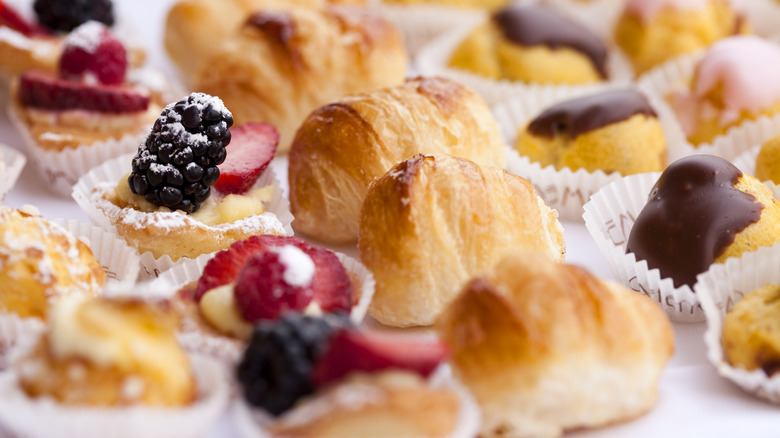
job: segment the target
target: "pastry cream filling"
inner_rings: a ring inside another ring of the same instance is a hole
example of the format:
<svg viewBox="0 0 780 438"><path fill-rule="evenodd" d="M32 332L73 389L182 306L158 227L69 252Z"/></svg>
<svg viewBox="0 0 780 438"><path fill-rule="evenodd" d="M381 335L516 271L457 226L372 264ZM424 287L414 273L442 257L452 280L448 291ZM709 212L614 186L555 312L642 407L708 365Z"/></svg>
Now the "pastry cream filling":
<svg viewBox="0 0 780 438"><path fill-rule="evenodd" d="M192 219L210 226L235 222L242 219L265 212L264 203L270 201L273 193L273 185L252 189L244 194L231 194L225 195L216 190L212 190L211 194L196 212L188 215ZM115 191L116 195L115 203L121 208L131 208L145 212L173 212L168 207L158 206L149 202L142 196L132 193L127 182L129 173L120 179Z"/></svg>
<svg viewBox="0 0 780 438"><path fill-rule="evenodd" d="M50 329L49 333L50 345L53 355L60 358L71 357L82 357L97 365L108 367L115 364L123 363L124 359L121 345L110 337L84 326L81 322L79 315L79 310L85 299L79 296L69 296L61 299L51 307L49 315Z"/></svg>

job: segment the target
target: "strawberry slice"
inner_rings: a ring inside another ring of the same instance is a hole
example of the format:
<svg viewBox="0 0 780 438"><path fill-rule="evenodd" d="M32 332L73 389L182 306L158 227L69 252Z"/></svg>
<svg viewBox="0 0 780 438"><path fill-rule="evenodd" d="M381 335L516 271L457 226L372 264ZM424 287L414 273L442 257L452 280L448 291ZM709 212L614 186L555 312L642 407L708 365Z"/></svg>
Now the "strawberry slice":
<svg viewBox="0 0 780 438"><path fill-rule="evenodd" d="M231 129L232 138L227 148L227 159L219 166L220 176L214 187L223 193L230 194L243 194L251 188L272 160L278 145L279 135L274 126L266 123L249 123Z"/></svg>
<svg viewBox="0 0 780 438"><path fill-rule="evenodd" d="M56 110L81 109L110 113L119 113L141 111L146 110L149 104L149 96L134 88L100 85L91 85L54 78L42 72L36 71L28 71L21 76L19 84L19 99L24 105L36 108Z"/></svg>
<svg viewBox="0 0 780 438"><path fill-rule="evenodd" d="M79 81L85 73L89 72L93 73L100 83L110 85L120 85L124 80L128 64L126 49L121 42L112 35L104 24L94 21L88 21L72 31L65 40L63 51L60 61L59 70L62 78Z"/></svg>
<svg viewBox="0 0 780 438"><path fill-rule="evenodd" d="M449 354L446 346L436 338L423 337L404 334L393 334L359 330L354 328L347 328L336 333L323 353L314 365L312 372L312 379L316 386L321 386L344 377L353 371L374 372L392 368L413 371L424 377L429 376Z"/></svg>
<svg viewBox="0 0 780 438"><path fill-rule="evenodd" d="M6 26L28 37L49 35L49 33L46 29L31 23L26 20L15 10L6 3L0 0L0 26Z"/></svg>
<svg viewBox="0 0 780 438"><path fill-rule="evenodd" d="M199 301L205 292L220 286L234 282L247 260L254 254L266 251L269 246L263 236L251 236L248 239L234 242L230 247L217 253L213 258L208 261L199 279L193 295L194 301Z"/></svg>

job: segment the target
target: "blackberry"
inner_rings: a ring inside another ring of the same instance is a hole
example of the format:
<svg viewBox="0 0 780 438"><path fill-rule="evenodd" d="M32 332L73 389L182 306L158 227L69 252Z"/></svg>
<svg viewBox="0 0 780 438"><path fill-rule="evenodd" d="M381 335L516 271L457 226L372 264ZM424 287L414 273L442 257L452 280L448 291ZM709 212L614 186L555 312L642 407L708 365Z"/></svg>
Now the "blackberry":
<svg viewBox="0 0 780 438"><path fill-rule="evenodd" d="M36 13L40 24L52 30L58 31L69 32L87 21L92 20L101 22L107 26L112 26L114 22L113 3L109 0L35 0L34 5L34 9Z"/></svg>
<svg viewBox="0 0 780 438"><path fill-rule="evenodd" d="M324 317L311 317L292 312L284 315L279 320L263 320L256 326L255 330L237 370L238 381L243 385L244 396L250 404L260 407L277 416L293 406L300 398L313 392L314 388L310 374L315 361L323 352L328 340L337 328L347 326L349 322L348 318L329 314Z"/></svg>
<svg viewBox="0 0 780 438"><path fill-rule="evenodd" d="M219 98L200 93L193 93L187 97L166 107L156 121L150 133L132 160L132 171L127 181L132 191L154 204L189 213L195 212L210 195L210 187L215 184L220 175L218 167L226 158L226 146L230 143L231 135L229 129L233 122L232 114L226 109Z"/></svg>

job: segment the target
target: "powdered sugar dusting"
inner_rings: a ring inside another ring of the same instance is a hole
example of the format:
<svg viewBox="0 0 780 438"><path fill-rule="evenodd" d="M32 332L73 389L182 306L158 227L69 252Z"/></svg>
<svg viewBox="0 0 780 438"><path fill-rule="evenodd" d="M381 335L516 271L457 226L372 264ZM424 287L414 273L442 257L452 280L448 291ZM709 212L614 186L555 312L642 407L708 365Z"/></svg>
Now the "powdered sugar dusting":
<svg viewBox="0 0 780 438"><path fill-rule="evenodd" d="M284 245L283 247L272 249L279 254L280 261L286 268L283 275L283 279L288 285L301 287L309 285L314 277L315 267L313 260L308 255L298 248L292 245Z"/></svg>
<svg viewBox="0 0 780 438"><path fill-rule="evenodd" d="M71 46L80 48L89 53L95 53L104 33L108 30L104 25L96 21L88 21L75 29L65 38L65 46Z"/></svg>

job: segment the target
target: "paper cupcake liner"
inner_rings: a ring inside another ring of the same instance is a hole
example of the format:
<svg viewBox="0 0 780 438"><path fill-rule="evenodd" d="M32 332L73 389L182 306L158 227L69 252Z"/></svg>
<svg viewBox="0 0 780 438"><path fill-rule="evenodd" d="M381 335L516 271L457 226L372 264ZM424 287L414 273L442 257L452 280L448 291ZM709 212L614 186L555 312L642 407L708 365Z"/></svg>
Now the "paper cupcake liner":
<svg viewBox="0 0 780 438"><path fill-rule="evenodd" d="M4 199L8 192L12 189L19 177L27 160L24 154L8 146L0 144L0 202Z"/></svg>
<svg viewBox="0 0 780 438"><path fill-rule="evenodd" d="M754 143L755 145L745 151L735 158L732 162L739 170L746 174L753 176L755 176L757 156L759 154L763 144L767 140L760 140ZM776 184L772 180L762 181L762 182L771 189L775 198L780 199L780 185ZM767 139L774 137L770 136Z"/></svg>
<svg viewBox="0 0 780 438"><path fill-rule="evenodd" d="M705 318L698 296L694 293L692 288L686 285L675 288L671 278L662 278L658 269L650 269L645 259L638 261L633 253L626 253L626 247L632 226L645 204L650 191L660 176L660 172L652 172L628 176L607 185L592 196L590 201L584 205L584 218L586 227L606 259L615 278L636 292L646 295L658 303L673 321L687 323L703 322Z"/></svg>
<svg viewBox="0 0 780 438"><path fill-rule="evenodd" d="M72 196L89 217L92 222L98 226L116 233L116 229L106 214L92 202L90 198L93 190L106 183L115 184L124 175L130 172L133 154L126 154L101 164L80 178L78 182L73 188ZM286 235L293 235L291 224L294 218L290 212L289 201L284 197L282 187L270 165L256 183L254 187L261 187L273 185L274 189L271 199L265 206L267 212L273 214L283 227ZM147 251L140 255L141 270L140 279L149 279L158 277L162 272L193 260L206 259L210 258L210 254L205 254L194 259L183 257L175 261L169 256L155 257L152 253ZM120 208L116 207L118 213Z"/></svg>
<svg viewBox="0 0 780 438"><path fill-rule="evenodd" d="M723 351L721 340L723 321L728 311L746 294L758 288L773 284L780 284L780 272L777 268L777 262L780 258L780 243L773 246L760 248L756 251L747 253L738 258L732 258L721 264L714 265L706 272L699 275L695 289L707 318L707 329L704 336L708 359L716 368L720 375L732 381L746 391L776 404L780 404L780 373L770 378L763 370L748 371L744 369L731 366L728 362Z"/></svg>
<svg viewBox="0 0 780 438"><path fill-rule="evenodd" d="M624 7L624 2L612 0L592 0L588 1L566 0L542 0L542 2L554 8L582 26L586 27L606 41L611 41L613 36L613 29Z"/></svg>
<svg viewBox="0 0 780 438"><path fill-rule="evenodd" d="M620 180L622 176L617 173L607 174L600 170L590 172L584 169L574 170L568 167L558 170L552 165L542 167L540 163L531 161L528 157L522 156L512 147L517 139L518 130L524 127L547 108L563 101L594 94L590 89L549 88L506 101L494 107L493 112L507 146L507 172L527 178L535 187L537 192L547 205L557 210L561 219L572 221L582 221L582 207L594 193L609 183ZM658 118L663 128L670 162L672 158L680 155L680 145L685 142L683 134L673 117L654 96L647 96L652 108L658 107ZM599 90L626 89L626 85L610 84Z"/></svg>
<svg viewBox="0 0 780 438"><path fill-rule="evenodd" d="M0 371L5 370L11 363L10 359L13 352L16 348L24 348L28 343L33 342L43 330L45 326L42 320L36 318L21 318L17 315L13 313L0 313Z"/></svg>
<svg viewBox="0 0 780 438"><path fill-rule="evenodd" d="M198 387L198 398L193 405L180 408L154 408L141 406L108 408L96 408L61 405L49 398L30 399L19 386L17 373L12 370L0 374L0 421L9 430L27 438L65 438L69 437L92 438L168 438L172 437L185 438L201 437L211 429L225 409L228 399L227 375L223 367L211 359L202 357L191 357L193 370Z"/></svg>
<svg viewBox="0 0 780 438"><path fill-rule="evenodd" d="M453 378L448 365L443 365L429 379L430 385L435 388L448 388L457 394L460 402L458 418L456 425L452 433L448 434L443 438L472 438L478 435L481 422L481 415L479 407L468 390ZM265 429L273 419L270 415L261 409L249 405L243 398L239 398L232 405L229 413L239 438L269 438L272 436Z"/></svg>
<svg viewBox="0 0 780 438"><path fill-rule="evenodd" d="M482 23L484 19L475 22L461 25L436 38L420 50L415 62L420 73L427 76L439 75L453 79L466 85L478 92L491 107L509 98L518 97L530 93L537 93L548 88L559 88L588 91L594 93L611 84L619 84L628 85L633 79L633 72L629 63L623 54L616 50L610 50L608 56L607 67L610 79L601 83L582 85L564 85L538 84L506 80L496 80L463 70L448 67L448 62L455 49L478 24Z"/></svg>

